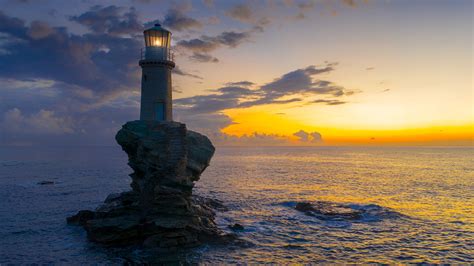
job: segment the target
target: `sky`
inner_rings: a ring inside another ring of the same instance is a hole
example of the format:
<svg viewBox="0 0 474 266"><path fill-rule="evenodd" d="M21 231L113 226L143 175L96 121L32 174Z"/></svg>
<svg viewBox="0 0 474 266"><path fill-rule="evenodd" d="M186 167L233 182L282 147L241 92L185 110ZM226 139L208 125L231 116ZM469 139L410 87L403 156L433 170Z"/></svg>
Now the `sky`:
<svg viewBox="0 0 474 266"><path fill-rule="evenodd" d="M158 22L171 31L176 67L173 71L173 113L175 120L186 123L188 128L206 134L217 145L237 146L308 145L450 145L472 146L474 134L473 76L473 2L469 0L378 0L262 0L237 1L199 0L193 1L127 0L112 1L0 0L0 145L114 145L114 135L124 122L139 119L141 69L138 65L140 50L144 45L143 30Z"/></svg>

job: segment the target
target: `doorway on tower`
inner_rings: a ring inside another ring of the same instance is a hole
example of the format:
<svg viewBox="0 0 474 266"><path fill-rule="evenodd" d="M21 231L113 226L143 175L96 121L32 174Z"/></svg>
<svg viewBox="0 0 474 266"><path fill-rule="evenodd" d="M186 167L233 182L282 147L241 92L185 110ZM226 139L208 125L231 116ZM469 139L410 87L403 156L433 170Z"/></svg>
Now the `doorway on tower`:
<svg viewBox="0 0 474 266"><path fill-rule="evenodd" d="M155 105L155 120L160 121L164 121L165 119L165 106L164 102L156 102Z"/></svg>

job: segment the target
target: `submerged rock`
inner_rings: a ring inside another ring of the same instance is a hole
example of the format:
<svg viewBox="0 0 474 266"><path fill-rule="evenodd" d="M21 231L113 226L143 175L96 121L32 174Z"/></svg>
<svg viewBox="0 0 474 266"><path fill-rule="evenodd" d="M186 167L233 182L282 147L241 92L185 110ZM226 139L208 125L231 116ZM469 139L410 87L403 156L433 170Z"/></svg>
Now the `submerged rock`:
<svg viewBox="0 0 474 266"><path fill-rule="evenodd" d="M195 132L187 130L185 125L177 122L133 121L125 124L117 134L116 139L128 156L129 160L128 164L135 171L130 175L132 191L109 195L103 204L94 211L81 211L74 216L68 218L68 222L83 225L92 241L107 244L127 244L138 243L148 247L166 250L172 250L181 247L195 246L202 242L227 238L217 227L214 221L215 214L213 208L221 205L216 201L192 196L192 191L195 181L199 180L201 174L207 167L214 153L215 148L207 137Z"/></svg>
<svg viewBox="0 0 474 266"><path fill-rule="evenodd" d="M314 202L298 202L294 207L295 209L304 213L307 215L315 217L321 220L334 221L361 222L376 222L388 219L408 219L411 217L400 213L390 208L381 206L374 204L336 203L338 202L319 201Z"/></svg>
<svg viewBox="0 0 474 266"><path fill-rule="evenodd" d="M354 209L349 206L332 202L320 201L315 202L298 202L295 207L296 210L303 212L307 215L311 216L315 216L320 219L335 219L354 220L362 218L363 211Z"/></svg>

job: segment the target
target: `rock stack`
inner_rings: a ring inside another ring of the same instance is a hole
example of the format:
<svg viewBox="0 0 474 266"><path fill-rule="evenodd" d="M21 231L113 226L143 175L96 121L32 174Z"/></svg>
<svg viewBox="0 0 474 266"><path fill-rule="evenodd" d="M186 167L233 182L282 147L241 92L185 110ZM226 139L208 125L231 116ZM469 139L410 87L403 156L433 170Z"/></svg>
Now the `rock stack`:
<svg viewBox="0 0 474 266"><path fill-rule="evenodd" d="M148 247L170 250L182 247L194 246L204 241L221 238L223 234L217 227L214 221L215 213L211 207L219 203L192 196L192 189L195 181L199 180L201 173L206 169L214 153L215 148L207 137L195 132L186 129L186 125L176 122L132 121L125 124L116 136L116 140L127 154L129 159L129 166L133 169L131 191L118 194L109 195L102 206L93 211L81 211L68 219L68 223L80 224L86 229L89 238L93 241L106 244L141 244Z"/></svg>

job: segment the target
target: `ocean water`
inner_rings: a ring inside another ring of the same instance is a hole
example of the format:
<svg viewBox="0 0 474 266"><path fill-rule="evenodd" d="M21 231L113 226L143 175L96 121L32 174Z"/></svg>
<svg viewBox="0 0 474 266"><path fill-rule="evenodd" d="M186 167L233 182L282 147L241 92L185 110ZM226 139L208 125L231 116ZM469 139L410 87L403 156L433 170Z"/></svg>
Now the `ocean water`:
<svg viewBox="0 0 474 266"><path fill-rule="evenodd" d="M220 227L227 231L230 224L239 223L246 229L237 233L245 244L217 245L206 245L172 254L150 254L141 250L122 248L108 248L88 242L84 230L80 227L67 225L65 218L82 209L94 209L111 193L129 190L129 170L125 153L118 147L66 147L60 148L0 147L0 263L121 264L131 259L146 262L198 262L209 263L264 262L297 263L313 262L360 263L474 263L474 148L378 148L310 147L218 148L211 164L196 184L195 193L223 201L230 211L218 213L217 220ZM355 220L325 219L306 215L293 208L299 201L327 201L344 204L351 208L367 211L363 217ZM42 181L54 181L49 185L37 185Z"/></svg>

